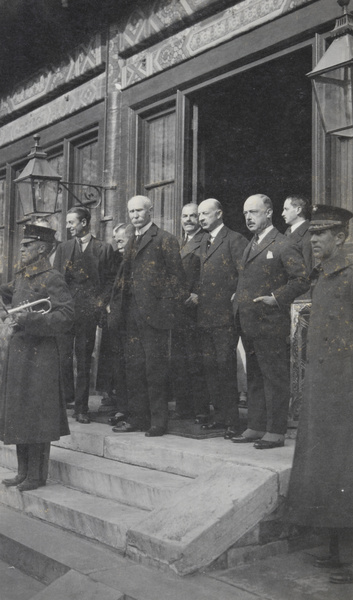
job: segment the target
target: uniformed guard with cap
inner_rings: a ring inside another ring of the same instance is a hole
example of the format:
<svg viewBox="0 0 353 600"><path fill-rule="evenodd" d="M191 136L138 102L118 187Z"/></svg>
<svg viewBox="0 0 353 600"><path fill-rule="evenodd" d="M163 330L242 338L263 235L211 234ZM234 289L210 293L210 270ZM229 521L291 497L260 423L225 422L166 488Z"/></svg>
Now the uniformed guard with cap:
<svg viewBox="0 0 353 600"><path fill-rule="evenodd" d="M31 490L45 485L48 473L50 442L70 433L62 393L59 358L56 336L71 329L74 318L74 305L68 288L62 275L53 269L48 259L54 241L55 231L47 227L42 227L31 223L25 225L20 247L21 259L21 268L16 274L13 282L0 286L0 294L5 304L10 304L19 310L11 314L13 325L13 334L10 341L3 371L0 396L0 439L6 444L16 444L18 471L16 477L3 480L5 486L16 486L19 491ZM46 298L50 299L50 312L43 313L36 311L42 307L37 302ZM24 303L35 303L32 312L20 308ZM7 317L4 310L2 317Z"/></svg>
<svg viewBox="0 0 353 600"><path fill-rule="evenodd" d="M315 566L337 570L330 575L331 583L353 583L352 573L343 568L339 551L339 540L342 529L353 528L353 439L352 434L353 412L352 392L353 386L353 261L344 251L343 246L348 234L349 221L353 216L352 212L338 207L318 205L313 207L310 228L313 253L317 263L312 273L312 304L308 332L307 361L304 384L303 401L299 424L295 453L288 494L288 520L298 525L327 529L329 540L329 555L315 559Z"/></svg>

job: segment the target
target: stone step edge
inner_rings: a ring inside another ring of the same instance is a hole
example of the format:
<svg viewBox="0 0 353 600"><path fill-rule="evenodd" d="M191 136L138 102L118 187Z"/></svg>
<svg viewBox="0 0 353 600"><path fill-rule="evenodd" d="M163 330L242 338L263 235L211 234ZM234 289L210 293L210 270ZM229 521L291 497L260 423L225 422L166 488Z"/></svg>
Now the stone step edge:
<svg viewBox="0 0 353 600"><path fill-rule="evenodd" d="M158 471L155 479L160 480L154 482L151 469L92 455L81 454L81 464L77 457L78 452L59 447L52 447L49 465L49 479L67 487L106 499L115 500L120 503L145 510L153 510L155 506L168 501L174 492L190 482L192 478L166 472ZM6 446L0 445L0 463L3 467L15 470L17 465L15 446ZM106 483L97 487L95 484L94 477ZM134 493L134 486L140 490L140 494ZM126 482L131 482L131 491ZM114 479L117 485L112 489L112 482L114 487Z"/></svg>
<svg viewBox="0 0 353 600"><path fill-rule="evenodd" d="M149 512L138 508L132 507L107 499L99 498L99 502L91 502L97 498L89 494L63 486L55 482L49 482L47 486L21 493L14 488L3 488L0 498L0 503L22 511L27 515L36 517L70 531L80 534L88 539L94 539L120 551L125 552L127 531L132 527L137 525ZM6 469L0 468L0 478L7 477L11 472ZM85 506L85 500L89 501L89 507ZM120 519L116 519L115 515L119 515L120 508ZM114 514L114 519L109 515Z"/></svg>

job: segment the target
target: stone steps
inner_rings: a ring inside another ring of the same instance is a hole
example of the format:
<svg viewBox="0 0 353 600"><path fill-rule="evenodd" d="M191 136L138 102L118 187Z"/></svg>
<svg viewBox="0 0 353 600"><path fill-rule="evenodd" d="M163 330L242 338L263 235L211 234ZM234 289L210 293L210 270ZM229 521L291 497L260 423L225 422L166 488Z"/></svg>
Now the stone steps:
<svg viewBox="0 0 353 600"><path fill-rule="evenodd" d="M188 484L192 479L185 477L141 467L78 452L71 450L53 446L51 449L49 475L52 480L59 482L63 485L100 497L110 499L123 504L147 510L152 510L173 497L175 491ZM6 467L16 469L17 464L15 446L0 446L0 464Z"/></svg>
<svg viewBox="0 0 353 600"><path fill-rule="evenodd" d="M146 511L107 499L101 498L63 486L50 480L46 486L38 489L21 493L15 488L2 486L1 493L1 503L27 514L89 538L97 540L122 552L126 550L126 539L127 531L145 519ZM0 479L11 476L12 472L4 468L0 468Z"/></svg>
<svg viewBox="0 0 353 600"><path fill-rule="evenodd" d="M71 426L71 434L52 444L49 485L37 490L21 494L15 489L0 489L0 502L28 514L107 545L146 565L152 565L184 575L205 568L236 544L241 545L241 540L276 509L287 488L294 443L289 439L284 448L263 452L255 450L251 445L238 447L220 438L197 440L168 435L158 438L146 438L143 433L113 434L107 425L95 423L85 426L74 422ZM1 479L7 476L7 468L16 469L15 449L0 444Z"/></svg>
<svg viewBox="0 0 353 600"><path fill-rule="evenodd" d="M71 598L78 600L211 600L218 598L225 600L258 600L255 596L244 590L216 580L203 574L196 574L190 577L181 578L172 573L161 573L137 564L122 556L115 550L99 543L82 537L26 515L0 504L0 560L5 560L21 571L43 582L46 586L43 591L32 597L32 600L67 600Z"/></svg>

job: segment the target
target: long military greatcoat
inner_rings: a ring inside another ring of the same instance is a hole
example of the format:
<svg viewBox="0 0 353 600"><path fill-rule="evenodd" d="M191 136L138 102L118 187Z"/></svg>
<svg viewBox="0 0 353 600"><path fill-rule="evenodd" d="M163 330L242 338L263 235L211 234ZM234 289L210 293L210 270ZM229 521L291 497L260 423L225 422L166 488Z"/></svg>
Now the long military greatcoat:
<svg viewBox="0 0 353 600"><path fill-rule="evenodd" d="M293 466L288 495L288 518L293 523L317 527L353 527L353 439L352 435L353 415L353 263L340 253L323 264L313 292L313 303L310 318L308 334L307 363L304 386L304 398L300 419Z"/></svg>
<svg viewBox="0 0 353 600"><path fill-rule="evenodd" d="M28 444L49 442L69 433L67 418L61 390L59 357L55 335L65 333L72 327L74 315L73 301L62 275L52 268L47 259L41 259L18 272L14 281L0 287L0 293L5 303L11 302L14 308L24 301L31 301L49 297L52 304L51 312L45 315L33 312L20 317L19 327L15 329L10 341L3 372L0 399L0 439L6 444Z"/></svg>

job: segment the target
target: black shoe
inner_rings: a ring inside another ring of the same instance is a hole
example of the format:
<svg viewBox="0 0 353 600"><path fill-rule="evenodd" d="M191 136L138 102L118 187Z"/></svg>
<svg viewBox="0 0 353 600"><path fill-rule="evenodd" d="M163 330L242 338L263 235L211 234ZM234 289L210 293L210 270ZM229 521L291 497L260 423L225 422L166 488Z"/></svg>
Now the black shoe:
<svg viewBox="0 0 353 600"><path fill-rule="evenodd" d="M76 421L82 424L88 424L91 422L87 414L83 413L80 413L76 415Z"/></svg>
<svg viewBox="0 0 353 600"><path fill-rule="evenodd" d="M130 424L124 421L123 421L111 429L115 433L127 433L141 431L141 429Z"/></svg>
<svg viewBox="0 0 353 600"><path fill-rule="evenodd" d="M261 439L262 438L256 438L244 436L243 435L239 435L232 438L232 440L233 443L243 444L248 443L252 443Z"/></svg>
<svg viewBox="0 0 353 600"><path fill-rule="evenodd" d="M156 437L163 436L166 432L166 430L164 428L156 426L151 426L151 427L145 434L146 437Z"/></svg>
<svg viewBox="0 0 353 600"><path fill-rule="evenodd" d="M118 423L123 421L125 418L125 417L124 413L120 413L117 413L112 416L108 418L108 424L109 424L113 426L117 425Z"/></svg>
<svg viewBox="0 0 353 600"><path fill-rule="evenodd" d="M263 449L272 449L282 447L284 446L284 440L276 441L269 441L261 439L254 443L254 448L262 450Z"/></svg>
<svg viewBox="0 0 353 600"><path fill-rule="evenodd" d="M230 427L228 427L225 432L224 435L224 439L229 439L233 440L235 438L239 437L239 431L235 430Z"/></svg>
<svg viewBox="0 0 353 600"><path fill-rule="evenodd" d="M34 490L40 487L46 483L43 484L42 480L41 480L26 478L23 482L18 485L17 484L17 489L21 492L27 491Z"/></svg>
<svg viewBox="0 0 353 600"><path fill-rule="evenodd" d="M16 475L15 477L10 479L6 479L2 480L2 483L7 487L16 486L21 483L26 479L26 475L22 476Z"/></svg>
<svg viewBox="0 0 353 600"><path fill-rule="evenodd" d="M204 430L224 430L226 429L226 425L224 423L216 422L211 422L213 423L209 423L201 425L201 429Z"/></svg>

